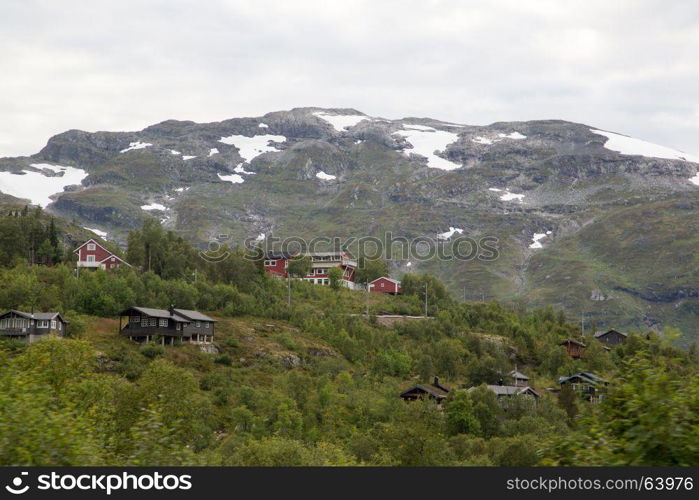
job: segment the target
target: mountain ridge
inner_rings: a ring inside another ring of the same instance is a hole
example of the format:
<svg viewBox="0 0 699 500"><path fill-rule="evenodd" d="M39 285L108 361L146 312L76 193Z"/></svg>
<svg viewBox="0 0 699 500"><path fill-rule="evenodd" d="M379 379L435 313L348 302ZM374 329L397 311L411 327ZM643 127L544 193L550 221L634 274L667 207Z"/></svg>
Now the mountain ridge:
<svg viewBox="0 0 699 500"><path fill-rule="evenodd" d="M0 159L0 192L7 181L23 177L8 172L24 171L36 183L66 177L67 168L82 169L86 175L78 187L68 186L54 197L49 212L108 233L110 240L123 243L128 230L138 227L143 216L156 215L166 226L201 244L226 233L234 243L259 234L302 237L394 234L411 238L438 235L454 227L471 237L494 236L500 240L500 258L495 262L421 262L410 268L399 258L392 264L396 277L409 270L429 271L443 278L456 296L495 298L525 306L551 304L604 325L622 327L679 326L691 336L699 335L695 322L699 310L698 261L692 249L697 247L699 187L698 164L684 159L693 156L634 139L569 121L555 119L496 123L480 126L447 123L431 118L408 117L396 120L372 117L352 108L309 108L270 112L260 117L233 118L207 124L169 119L135 132L86 132L74 130L55 135L35 156ZM606 148L620 144L625 148L655 151L674 157L660 158L626 154ZM668 272L656 268L661 261Z"/></svg>

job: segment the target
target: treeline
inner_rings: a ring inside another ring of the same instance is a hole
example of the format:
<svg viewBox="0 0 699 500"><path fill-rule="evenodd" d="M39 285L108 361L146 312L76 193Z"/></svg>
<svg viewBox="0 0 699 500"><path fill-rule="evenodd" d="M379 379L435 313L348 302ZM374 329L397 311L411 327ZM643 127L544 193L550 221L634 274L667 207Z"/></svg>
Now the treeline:
<svg viewBox="0 0 699 500"><path fill-rule="evenodd" d="M31 208L25 206L21 209L10 207L3 208L0 214L0 265L6 266L16 262L24 261L34 264L52 265L61 262L67 257L53 218L45 215L39 207Z"/></svg>

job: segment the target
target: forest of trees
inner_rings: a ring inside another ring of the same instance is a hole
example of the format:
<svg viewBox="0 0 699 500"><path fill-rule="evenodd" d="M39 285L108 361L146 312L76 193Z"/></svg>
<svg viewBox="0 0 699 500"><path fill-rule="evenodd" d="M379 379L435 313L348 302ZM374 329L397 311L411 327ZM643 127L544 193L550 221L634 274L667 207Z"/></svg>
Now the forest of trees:
<svg viewBox="0 0 699 500"><path fill-rule="evenodd" d="M591 338L585 359L572 360L558 344L562 339L580 336L579 327L568 322L561 310L514 311L495 303L466 303L453 299L439 281L428 275L403 276L403 297L371 297L371 313L422 314L427 285L429 320L384 326L363 315L366 305L363 293L293 282L291 307L287 303L287 284L266 276L258 263L234 251L220 263L203 260L188 242L150 221L129 236L126 258L135 267L76 274L69 261L32 259L26 250L0 253L0 309L60 310L70 321L68 339L50 338L28 346L12 341L0 342L0 464L7 465L551 465L689 465L699 463L699 356L694 344L686 351L673 347L667 338L652 332L633 333L625 344L608 351ZM130 305L165 308L170 305L207 312L217 317L216 354L203 352L193 345L138 345L116 335L113 317ZM609 391L601 404L589 405L574 394L556 393L558 377L581 370L594 372L610 381ZM515 397L505 409L483 384L494 384L515 367L527 374L542 397L538 405ZM401 390L417 381L427 382L435 374L453 389L441 410L431 401L404 402L398 396ZM17 228L36 232L27 238L37 249L51 234L50 219L38 219L42 230L3 219L0 223L0 241L5 242Z"/></svg>

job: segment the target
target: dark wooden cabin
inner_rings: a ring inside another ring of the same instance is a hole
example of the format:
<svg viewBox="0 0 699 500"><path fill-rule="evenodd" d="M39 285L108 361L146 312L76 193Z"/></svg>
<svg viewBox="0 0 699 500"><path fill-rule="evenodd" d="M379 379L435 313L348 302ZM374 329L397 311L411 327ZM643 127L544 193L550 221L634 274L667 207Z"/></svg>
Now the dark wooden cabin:
<svg viewBox="0 0 699 500"><path fill-rule="evenodd" d="M32 343L51 334L64 337L68 323L58 312L48 312L30 313L14 310L10 310L0 314L0 337L25 341Z"/></svg>
<svg viewBox="0 0 699 500"><path fill-rule="evenodd" d="M147 342L158 339L162 345L171 345L177 343L211 344L214 340L216 320L197 311L172 308L168 310L139 307L134 306L122 311L119 316L119 325L120 333L137 342ZM126 321L122 327L124 317Z"/></svg>
<svg viewBox="0 0 699 500"><path fill-rule="evenodd" d="M595 374L588 372L579 372L568 376L559 378L559 384L562 388L566 385L570 385L574 392L576 392L581 398L594 404L601 401L606 390L608 382Z"/></svg>
<svg viewBox="0 0 699 500"><path fill-rule="evenodd" d="M599 341L609 346L616 346L625 343L628 335L626 333L620 332L614 329L611 329L607 331L599 331L594 334L594 338Z"/></svg>
<svg viewBox="0 0 699 500"><path fill-rule="evenodd" d="M574 359L579 359L584 357L584 351L587 346L583 343L575 340L569 339L565 340L558 345L566 347L566 351L569 356Z"/></svg>
<svg viewBox="0 0 699 500"><path fill-rule="evenodd" d="M450 389L440 383L439 377L435 376L432 384L417 384L406 389L399 394L401 398L407 401L415 401L415 400L428 398L436 401L440 405L450 392Z"/></svg>

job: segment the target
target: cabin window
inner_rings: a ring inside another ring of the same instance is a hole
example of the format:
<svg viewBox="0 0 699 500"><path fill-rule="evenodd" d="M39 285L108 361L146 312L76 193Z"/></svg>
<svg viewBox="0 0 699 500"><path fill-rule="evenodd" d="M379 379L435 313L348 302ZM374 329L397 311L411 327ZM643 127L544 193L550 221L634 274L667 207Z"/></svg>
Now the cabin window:
<svg viewBox="0 0 699 500"><path fill-rule="evenodd" d="M111 257L111 262L115 262L115 257Z"/></svg>
<svg viewBox="0 0 699 500"><path fill-rule="evenodd" d="M56 329L57 325L56 322L57 324L56 320L51 320L51 329Z"/></svg>
<svg viewBox="0 0 699 500"><path fill-rule="evenodd" d="M276 266L276 260L266 260L264 265L270 267Z"/></svg>
<svg viewBox="0 0 699 500"><path fill-rule="evenodd" d="M149 326L154 327L158 324L157 323L156 318L149 318Z"/></svg>
<svg viewBox="0 0 699 500"><path fill-rule="evenodd" d="M381 288L385 287L385 283L383 282L382 281L380 286L383 287Z"/></svg>
<svg viewBox="0 0 699 500"><path fill-rule="evenodd" d="M60 322L58 322L57 327L58 330L60 331L62 328L62 323Z"/></svg>
<svg viewBox="0 0 699 500"><path fill-rule="evenodd" d="M202 327L201 326L201 322L200 321L196 321L195 323L195 327L198 328Z"/></svg>
<svg viewBox="0 0 699 500"><path fill-rule="evenodd" d="M181 330L181 326L183 326L179 323L176 323L176 330L179 330L177 331Z"/></svg>
<svg viewBox="0 0 699 500"><path fill-rule="evenodd" d="M141 319L141 327L147 327L148 325L148 317L144 316L142 316Z"/></svg>
<svg viewBox="0 0 699 500"><path fill-rule="evenodd" d="M93 243L88 243L87 248L88 251L94 251L96 249L96 245Z"/></svg>
<svg viewBox="0 0 699 500"><path fill-rule="evenodd" d="M87 262L95 262L95 255L87 255Z"/></svg>
<svg viewBox="0 0 699 500"><path fill-rule="evenodd" d="M132 323L137 323L141 321L141 317L139 316L130 316L130 317L129 321Z"/></svg>
<svg viewBox="0 0 699 500"><path fill-rule="evenodd" d="M48 328L49 324L48 320L37 320L37 328Z"/></svg>
<svg viewBox="0 0 699 500"><path fill-rule="evenodd" d="M168 319L159 319L159 327L167 327L168 325Z"/></svg>
<svg viewBox="0 0 699 500"><path fill-rule="evenodd" d="M329 283L329 279L324 279L323 282L323 284L328 285Z"/></svg>
<svg viewBox="0 0 699 500"><path fill-rule="evenodd" d="M208 329L210 324L209 322L204 322L204 327Z"/></svg>

